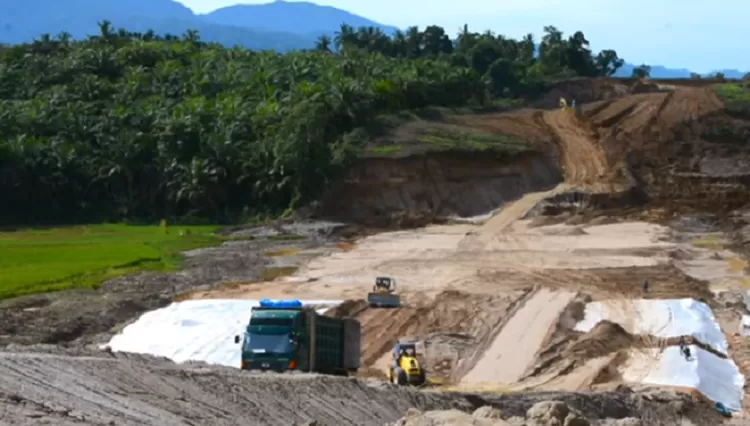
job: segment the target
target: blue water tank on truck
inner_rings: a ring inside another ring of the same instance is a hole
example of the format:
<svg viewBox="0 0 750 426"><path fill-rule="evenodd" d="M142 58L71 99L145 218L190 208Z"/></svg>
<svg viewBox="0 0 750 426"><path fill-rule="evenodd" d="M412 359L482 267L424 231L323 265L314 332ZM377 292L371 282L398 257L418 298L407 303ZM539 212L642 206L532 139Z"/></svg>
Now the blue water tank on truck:
<svg viewBox="0 0 750 426"><path fill-rule="evenodd" d="M241 369L283 372L293 370L328 374L347 375L356 372L360 366L361 344L361 328L358 320L351 318L333 318L318 314L312 307L306 307L300 300L278 300L262 299L257 307L252 308L250 318L243 337L235 336L235 343L241 343Z"/></svg>

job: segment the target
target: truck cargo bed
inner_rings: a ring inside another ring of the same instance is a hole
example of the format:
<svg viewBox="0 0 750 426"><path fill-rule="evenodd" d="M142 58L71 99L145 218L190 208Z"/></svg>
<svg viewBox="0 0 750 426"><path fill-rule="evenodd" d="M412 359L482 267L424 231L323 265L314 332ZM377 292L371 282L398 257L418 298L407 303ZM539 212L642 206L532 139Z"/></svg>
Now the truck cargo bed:
<svg viewBox="0 0 750 426"><path fill-rule="evenodd" d="M333 372L345 369L344 364L344 323L341 319L328 317L316 314L315 323L315 370L321 372Z"/></svg>
<svg viewBox="0 0 750 426"><path fill-rule="evenodd" d="M360 366L361 344L361 326L358 320L351 318L344 318L344 367L347 371L352 372L357 371Z"/></svg>

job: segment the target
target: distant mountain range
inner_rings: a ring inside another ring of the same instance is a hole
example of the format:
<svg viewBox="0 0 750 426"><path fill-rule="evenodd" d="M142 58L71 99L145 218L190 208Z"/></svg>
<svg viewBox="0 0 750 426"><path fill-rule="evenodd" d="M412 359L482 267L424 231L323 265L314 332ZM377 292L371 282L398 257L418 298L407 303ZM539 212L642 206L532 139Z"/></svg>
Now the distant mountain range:
<svg viewBox="0 0 750 426"><path fill-rule="evenodd" d="M190 29L198 30L203 40L221 43L228 46L239 45L254 49L270 49L282 51L312 47L320 35L333 35L343 22L354 27L371 26L379 28L389 35L399 28L382 24L337 8L306 2L275 1L271 3L256 5L238 5L222 8L204 15L196 15L188 8L174 0L27 0L23 1L7 1L0 3L0 43L14 44L30 41L45 33L53 36L68 31L75 39L99 32L97 21L110 20L115 27L142 32L151 29L160 34L169 33L179 35ZM651 78L689 78L692 71L685 69L669 69L662 66L651 65ZM736 70L721 70L727 78L740 78L746 73ZM616 76L630 76L635 65L626 63Z"/></svg>
<svg viewBox="0 0 750 426"><path fill-rule="evenodd" d="M312 47L320 34L333 35L343 22L353 26L375 26L390 34L397 29L333 7L319 6L313 3L276 1L272 3L257 5L240 5L223 8L205 15L196 15L188 8L172 0L29 0L0 2L0 43L20 43L30 41L45 33L54 36L62 32L69 32L73 38L80 38L99 32L97 22L104 20L111 21L114 27L141 32L151 29L160 34L170 33L181 36L188 28L198 30L203 40L221 43L228 46L239 45L254 49L270 49L282 51Z"/></svg>
<svg viewBox="0 0 750 426"><path fill-rule="evenodd" d="M650 78L659 79L691 78L693 71L686 69L672 69L657 65L651 65ZM719 73L724 74L725 78L732 79L742 79L747 72L734 69L725 69L721 70L717 70L701 75L704 77L709 77ZM639 66L628 63L625 63L623 67L614 75L620 77L627 77L631 76L633 69Z"/></svg>
<svg viewBox="0 0 750 426"><path fill-rule="evenodd" d="M222 8L202 16L207 20L215 24L262 29L285 32L294 34L311 36L316 38L322 34L333 34L343 22L355 28L372 26L379 28L390 35L399 29L395 27L381 24L360 16L329 6L322 6L307 2L297 2L275 1L271 3L256 5L238 5Z"/></svg>

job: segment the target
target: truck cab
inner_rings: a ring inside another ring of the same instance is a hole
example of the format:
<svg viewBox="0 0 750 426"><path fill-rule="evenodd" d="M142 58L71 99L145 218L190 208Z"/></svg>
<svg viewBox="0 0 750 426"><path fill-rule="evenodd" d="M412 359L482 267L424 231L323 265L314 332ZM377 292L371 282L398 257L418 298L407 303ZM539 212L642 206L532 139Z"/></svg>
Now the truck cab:
<svg viewBox="0 0 750 426"><path fill-rule="evenodd" d="M308 359L307 316L300 303L290 303L297 301L273 302L264 300L259 307L253 308L251 316L243 337L235 336L235 344L242 340L241 357L241 368L249 370L264 370L280 372L298 369L305 371L309 368L306 361Z"/></svg>
<svg viewBox="0 0 750 426"><path fill-rule="evenodd" d="M292 370L340 375L348 375L356 372L360 366L361 350L361 327L359 321L353 318L333 318L318 313L311 307L304 307L300 300L290 300L274 301L265 299L260 301L260 306L252 308L251 315L243 337L235 336L235 344L242 342L241 351L241 368L247 370L260 370L282 372Z"/></svg>

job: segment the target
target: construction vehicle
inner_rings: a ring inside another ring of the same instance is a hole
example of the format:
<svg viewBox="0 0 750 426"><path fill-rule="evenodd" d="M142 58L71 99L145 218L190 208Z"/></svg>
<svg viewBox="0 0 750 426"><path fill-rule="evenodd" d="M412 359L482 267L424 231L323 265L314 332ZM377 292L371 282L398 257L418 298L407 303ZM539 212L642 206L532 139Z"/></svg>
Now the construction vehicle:
<svg viewBox="0 0 750 426"><path fill-rule="evenodd" d="M416 344L412 342L397 342L394 347L393 354L393 360L388 370L389 381L394 384L402 385L423 386L426 382L426 373L422 368L417 358Z"/></svg>
<svg viewBox="0 0 750 426"><path fill-rule="evenodd" d="M396 288L396 280L389 277L377 277L372 292L368 293L367 298L368 305L372 307L399 307L401 306L399 294L395 294Z"/></svg>
<svg viewBox="0 0 750 426"><path fill-rule="evenodd" d="M318 313L312 307L306 307L298 300L274 301L265 299L260 302L260 306L252 308L250 319L243 337L235 336L235 344L241 343L241 368L245 370L255 370L283 372L292 370L337 375L347 375L356 373L360 366L361 346L361 327L358 320L351 318L337 318L327 317Z"/></svg>

